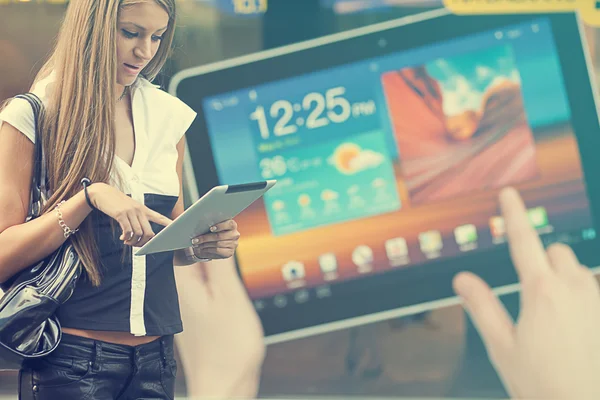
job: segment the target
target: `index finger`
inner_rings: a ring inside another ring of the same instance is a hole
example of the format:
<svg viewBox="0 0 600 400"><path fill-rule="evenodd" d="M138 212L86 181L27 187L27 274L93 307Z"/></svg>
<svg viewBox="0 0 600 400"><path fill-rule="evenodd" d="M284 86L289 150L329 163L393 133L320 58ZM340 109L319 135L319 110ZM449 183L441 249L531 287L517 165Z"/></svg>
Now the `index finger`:
<svg viewBox="0 0 600 400"><path fill-rule="evenodd" d="M517 191L513 188L503 189L500 195L500 204L505 223L511 257L521 281L521 282L539 274L549 272L550 268L544 247L536 231L532 225L527 214L525 206L521 197Z"/></svg>
<svg viewBox="0 0 600 400"><path fill-rule="evenodd" d="M153 222L154 222L163 226L167 226L172 223L172 220L157 212L148 208L147 209L146 214L148 219Z"/></svg>

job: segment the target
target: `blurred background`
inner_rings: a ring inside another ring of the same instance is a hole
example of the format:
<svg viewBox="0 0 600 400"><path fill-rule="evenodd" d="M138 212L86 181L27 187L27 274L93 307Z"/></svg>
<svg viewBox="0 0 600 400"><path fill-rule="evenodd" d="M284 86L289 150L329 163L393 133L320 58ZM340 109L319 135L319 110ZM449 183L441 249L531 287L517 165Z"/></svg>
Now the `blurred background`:
<svg viewBox="0 0 600 400"><path fill-rule="evenodd" d="M481 340L459 306L410 317L269 346L264 366L260 393L261 397L321 395L357 396L456 397L498 398L506 396L497 377L488 361ZM178 0L179 21L173 56L158 80L165 89L173 74L184 69L388 20L440 7L442 0ZM0 102L26 90L50 50L66 7L66 0L0 0ZM16 391L16 372L0 372L0 394L10 398ZM586 28L586 37L597 71L598 29ZM504 296L505 304L515 315L519 300L517 295ZM185 395L185 383L181 373L176 392L181 396Z"/></svg>

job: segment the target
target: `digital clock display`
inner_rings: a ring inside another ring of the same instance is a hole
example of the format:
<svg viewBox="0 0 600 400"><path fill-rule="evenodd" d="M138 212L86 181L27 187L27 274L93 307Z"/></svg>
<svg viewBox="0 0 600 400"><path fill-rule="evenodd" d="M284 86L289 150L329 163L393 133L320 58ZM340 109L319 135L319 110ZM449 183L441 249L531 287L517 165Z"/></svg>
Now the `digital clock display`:
<svg viewBox="0 0 600 400"><path fill-rule="evenodd" d="M237 256L241 274L252 298L281 308L291 299L280 297L289 292L298 294L298 301L308 301L304 289L316 288L315 296L327 296L327 286L371 275L424 267L428 262L492 248L506 242L503 224L498 215L496 196L501 187L511 185L520 189L528 205L531 222L543 236L584 231L593 236L588 200L566 92L549 21L534 18L530 22L335 67L203 99L203 110L219 181L225 185L277 178L279 184L237 218L242 234Z"/></svg>
<svg viewBox="0 0 600 400"><path fill-rule="evenodd" d="M272 134L276 137L297 133L299 128L315 129L327 127L331 124L339 124L347 122L351 118L357 118L375 115L377 111L375 101L371 99L366 101L351 103L346 96L346 87L339 86L325 91L325 93L313 92L304 95L300 101L294 104L287 100L277 100L268 107L269 111L267 115L264 105L258 105L255 110L250 116L251 120L257 121L260 135L262 139L269 140ZM273 118L273 133L270 129L268 117ZM306 118L299 116L295 118L296 115L306 115Z"/></svg>

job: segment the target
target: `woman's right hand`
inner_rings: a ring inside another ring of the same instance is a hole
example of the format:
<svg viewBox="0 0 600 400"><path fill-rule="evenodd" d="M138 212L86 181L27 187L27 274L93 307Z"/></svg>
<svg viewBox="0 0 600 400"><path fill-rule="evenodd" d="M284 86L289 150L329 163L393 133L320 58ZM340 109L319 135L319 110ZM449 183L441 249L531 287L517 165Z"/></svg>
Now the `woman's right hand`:
<svg viewBox="0 0 600 400"><path fill-rule="evenodd" d="M170 224L172 220L136 201L119 190L105 183L94 183L88 187L88 191L92 204L100 211L117 221L121 228L122 232L120 239L127 245L141 247L151 239L155 234L151 228L150 221L165 226Z"/></svg>

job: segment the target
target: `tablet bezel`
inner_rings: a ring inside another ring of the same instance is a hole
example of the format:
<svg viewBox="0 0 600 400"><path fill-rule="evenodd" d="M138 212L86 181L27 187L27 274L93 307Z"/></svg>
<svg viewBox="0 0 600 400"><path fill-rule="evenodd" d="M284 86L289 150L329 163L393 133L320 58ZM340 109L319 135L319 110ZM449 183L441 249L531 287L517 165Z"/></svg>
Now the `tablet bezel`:
<svg viewBox="0 0 600 400"><path fill-rule="evenodd" d="M595 153L600 146L600 126L596 110L596 87L582 25L577 13L487 16L455 16L444 10L433 11L259 53L183 71L173 78L170 90L198 112L198 117L192 126L187 139L188 145L196 154L186 160L187 181L191 196L219 183L213 158L202 105L203 98L387 54L424 46L431 43L524 22L541 17L550 19L572 115L572 123L580 148L583 167L595 227L599 229L600 201L600 160ZM518 289L516 273L512 267L506 246L499 246L484 252L464 255L457 259L446 259L430 263L424 268L413 268L409 274L405 269L400 282L392 272L337 284L344 289L337 295L317 301L290 305L281 309L266 309L260 312L266 336L273 342L297 338L456 303L451 285L452 278L460 269L478 272L491 286L512 292ZM600 241L599 237L572 246L582 263L589 266L600 265L600 256L597 251ZM439 25L444 25L443 40L440 36ZM402 37L411 37L409 45ZM384 39L387 46L377 45ZM197 181L194 176L203 177Z"/></svg>

